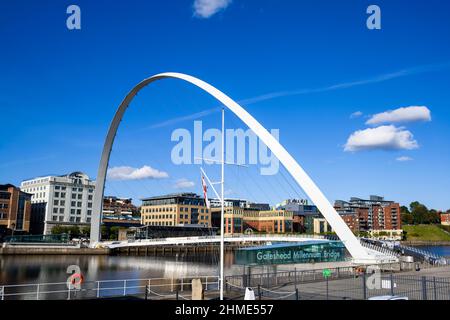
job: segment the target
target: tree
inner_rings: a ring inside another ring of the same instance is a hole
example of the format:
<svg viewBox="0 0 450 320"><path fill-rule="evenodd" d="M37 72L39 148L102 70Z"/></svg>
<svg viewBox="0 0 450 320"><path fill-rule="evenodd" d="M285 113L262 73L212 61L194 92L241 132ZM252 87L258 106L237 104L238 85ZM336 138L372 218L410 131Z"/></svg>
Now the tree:
<svg viewBox="0 0 450 320"><path fill-rule="evenodd" d="M410 209L409 211L408 207L404 206L401 206L401 214L410 214Z"/></svg>
<svg viewBox="0 0 450 320"><path fill-rule="evenodd" d="M414 224L428 224L430 223L430 219L429 212L426 206L422 204L417 201L410 203L410 205L411 213L413 217L414 221Z"/></svg>
<svg viewBox="0 0 450 320"><path fill-rule="evenodd" d="M414 223L414 216L410 213L402 213L401 216L402 224L409 225L415 224Z"/></svg>
<svg viewBox="0 0 450 320"><path fill-rule="evenodd" d="M51 233L54 235L60 234L67 233L67 228L64 227L59 225L54 226L51 230Z"/></svg>
<svg viewBox="0 0 450 320"><path fill-rule="evenodd" d="M110 228L109 237L110 240L116 240L118 239L118 235L120 227L116 226L114 226Z"/></svg>
<svg viewBox="0 0 450 320"><path fill-rule="evenodd" d="M429 223L434 224L440 223L440 213L433 209L430 209L428 213L428 219Z"/></svg>
<svg viewBox="0 0 450 320"><path fill-rule="evenodd" d="M85 226L83 227L82 227L80 232L81 234L82 235L86 237L88 237L90 234L90 226Z"/></svg>
<svg viewBox="0 0 450 320"><path fill-rule="evenodd" d="M416 207L422 204L419 203L421 202L415 201L413 202L411 202L410 205L410 212L413 212Z"/></svg>

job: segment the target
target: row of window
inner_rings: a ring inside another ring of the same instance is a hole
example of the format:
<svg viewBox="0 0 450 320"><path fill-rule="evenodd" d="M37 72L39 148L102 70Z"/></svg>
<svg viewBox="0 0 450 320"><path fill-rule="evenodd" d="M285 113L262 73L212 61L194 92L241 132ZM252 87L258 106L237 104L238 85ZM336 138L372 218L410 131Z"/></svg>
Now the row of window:
<svg viewBox="0 0 450 320"><path fill-rule="evenodd" d="M63 222L64 220L64 216L54 216L56 215L52 216L52 221L56 221ZM71 222L81 222L81 217L70 217L69 220ZM90 217L86 218L86 222L90 224L91 218L88 218Z"/></svg>
<svg viewBox="0 0 450 320"><path fill-rule="evenodd" d="M29 182L26 182L23 184L24 186L36 184L47 182L50 179L46 178L43 178L45 179L39 179L33 180Z"/></svg>
<svg viewBox="0 0 450 320"><path fill-rule="evenodd" d="M146 222L145 225L156 226L172 226L176 224L172 221L153 221L151 222ZM206 223L201 223L199 224L206 227L209 225Z"/></svg>
<svg viewBox="0 0 450 320"><path fill-rule="evenodd" d="M65 213L65 209L61 207L61 208L54 207L53 209L53 213L55 214L60 213L58 214L63 214ZM71 209L70 212L70 214L75 215L81 215L81 209ZM92 210L87 210L87 214L89 217L92 213Z"/></svg>
<svg viewBox="0 0 450 320"><path fill-rule="evenodd" d="M142 211L144 213L164 212L173 212L175 211L175 207L162 207L157 208L143 208ZM189 207L180 207L180 212L189 212ZM202 213L207 213L210 211L207 209L203 209L203 208L201 209L197 209Z"/></svg>
<svg viewBox="0 0 450 320"><path fill-rule="evenodd" d="M80 201L71 201L71 207L77 207L81 208L82 206L82 202ZM65 206L65 200L54 200L54 206L59 206L57 205L64 206ZM88 208L92 208L92 202L88 202L87 205Z"/></svg>
<svg viewBox="0 0 450 320"><path fill-rule="evenodd" d="M171 214L164 214L162 215L144 215L143 218L144 220L148 219L153 220L172 219L172 220L175 219L175 215ZM197 217L201 220L208 220L209 216L207 215L200 215ZM181 219L189 219L189 215L187 214L180 214L179 217Z"/></svg>

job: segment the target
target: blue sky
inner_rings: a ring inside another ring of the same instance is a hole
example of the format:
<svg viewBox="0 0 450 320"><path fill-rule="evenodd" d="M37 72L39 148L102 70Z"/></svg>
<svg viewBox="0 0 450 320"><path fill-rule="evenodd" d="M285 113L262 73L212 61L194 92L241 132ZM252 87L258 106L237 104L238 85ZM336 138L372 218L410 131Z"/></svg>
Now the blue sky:
<svg viewBox="0 0 450 320"><path fill-rule="evenodd" d="M212 84L246 107L266 128L280 128L280 140L310 175L330 200L377 194L406 204L416 199L435 209L450 209L450 120L450 22L448 18L450 3L442 1L376 1L381 9L382 30L368 30L366 25L368 1L219 1L225 8L194 13L194 0L176 1L18 1L0 2L0 109L1 113L0 182L19 184L24 179L43 175L82 171L95 178L103 140L116 108L129 90L142 79L158 72L175 71L194 75ZM218 107L216 102L198 89L176 80L165 80L145 88L133 102L121 125L111 157L110 166L150 167L167 173L167 178L107 182L106 193L138 198L165 193L186 190L201 192L198 166L176 166L170 162L171 134L175 128L193 129L193 119L175 122L162 126L153 125ZM287 197L304 196L284 171L275 177L260 177L257 168L239 168L227 167L227 188L229 197L242 197L275 203ZM416 147L407 149L404 144L378 146L345 152L345 144L355 131L394 126L396 131L413 134L407 140L416 142ZM411 106L424 106L431 112L431 118L413 121L366 124L372 115ZM66 25L66 7L76 3L81 9L81 30L67 30ZM220 112L208 112L200 118L206 127L220 127ZM227 128L245 127L236 117L227 112ZM184 189L174 188L179 180L195 184ZM213 179L217 177L217 165L207 169ZM360 112L358 117L350 117L354 112Z"/></svg>

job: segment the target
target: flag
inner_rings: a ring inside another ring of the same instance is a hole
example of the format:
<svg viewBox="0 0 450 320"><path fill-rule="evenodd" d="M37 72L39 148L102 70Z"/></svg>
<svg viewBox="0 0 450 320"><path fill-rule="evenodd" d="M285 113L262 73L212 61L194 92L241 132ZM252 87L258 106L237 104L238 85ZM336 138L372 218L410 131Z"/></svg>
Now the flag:
<svg viewBox="0 0 450 320"><path fill-rule="evenodd" d="M203 174L201 177L202 179L202 186L205 202L206 205L208 209L210 209L210 205L207 194L207 185L205 181Z"/></svg>

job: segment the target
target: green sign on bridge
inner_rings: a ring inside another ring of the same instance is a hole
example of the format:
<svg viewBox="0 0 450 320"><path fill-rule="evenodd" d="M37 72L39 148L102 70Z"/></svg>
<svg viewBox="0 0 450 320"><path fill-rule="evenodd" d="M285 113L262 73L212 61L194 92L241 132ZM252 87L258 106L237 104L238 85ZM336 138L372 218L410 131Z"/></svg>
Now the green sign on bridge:
<svg viewBox="0 0 450 320"><path fill-rule="evenodd" d="M341 241L317 240L288 244L285 243L272 245L245 248L237 250L235 253L235 263L242 265L263 265L284 264L309 263L343 261L345 257L345 248Z"/></svg>

